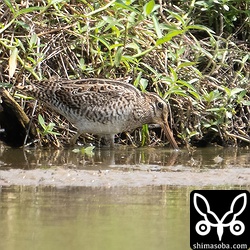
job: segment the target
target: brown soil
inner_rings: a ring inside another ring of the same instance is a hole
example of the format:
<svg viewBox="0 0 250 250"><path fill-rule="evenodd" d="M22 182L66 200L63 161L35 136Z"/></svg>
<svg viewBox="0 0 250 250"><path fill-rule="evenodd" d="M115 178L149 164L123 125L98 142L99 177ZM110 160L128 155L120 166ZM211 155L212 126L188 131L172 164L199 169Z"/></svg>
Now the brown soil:
<svg viewBox="0 0 250 250"><path fill-rule="evenodd" d="M210 169L200 172L191 172L189 171L179 172L177 167L176 171L166 172L144 171L128 171L126 172L118 170L106 170L100 171L82 170L64 169L59 167L55 169L44 170L40 169L28 170L13 169L9 170L0 170L0 186L20 185L29 186L51 186L60 187L75 186L98 187L108 187L123 186L132 187L169 185L180 186L241 186L250 186L250 168L226 169Z"/></svg>

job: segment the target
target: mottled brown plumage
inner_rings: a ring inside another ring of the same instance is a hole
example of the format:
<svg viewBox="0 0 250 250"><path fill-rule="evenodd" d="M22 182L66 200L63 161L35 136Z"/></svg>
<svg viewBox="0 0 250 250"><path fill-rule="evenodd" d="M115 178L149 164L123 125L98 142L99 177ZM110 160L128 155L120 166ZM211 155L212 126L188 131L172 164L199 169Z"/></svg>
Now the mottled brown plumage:
<svg viewBox="0 0 250 250"><path fill-rule="evenodd" d="M21 90L41 101L50 108L67 118L71 123L77 127L78 131L77 135L73 138L72 142L75 143L80 134L85 133L90 133L109 138L113 144L114 135L121 132L129 131L142 126L144 124L160 124L163 129L173 148L177 149L178 147L169 127L167 120L168 116L168 108L165 102L159 96L154 93L143 93L130 84L119 81L103 79L93 79L45 81L35 82L30 85L16 87Z"/></svg>

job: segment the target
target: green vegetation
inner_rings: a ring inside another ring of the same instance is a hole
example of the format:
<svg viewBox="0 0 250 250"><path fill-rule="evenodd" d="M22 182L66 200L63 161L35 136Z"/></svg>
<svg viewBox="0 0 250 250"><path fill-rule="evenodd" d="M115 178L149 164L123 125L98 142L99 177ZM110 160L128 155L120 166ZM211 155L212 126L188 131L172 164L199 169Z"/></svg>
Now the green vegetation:
<svg viewBox="0 0 250 250"><path fill-rule="evenodd" d="M93 156L94 154L93 149L94 151L95 146L87 146L89 147L76 148L71 151L75 153L80 153L84 155L85 154L89 156Z"/></svg>
<svg viewBox="0 0 250 250"><path fill-rule="evenodd" d="M144 91L154 91L171 104L170 121L175 136L180 143L201 146L214 142L223 145L244 145L250 143L250 90L249 83L250 61L249 45L250 41L250 2L242 0L186 1L182 0L168 1L115 0L105 1L68 1L64 0L32 1L17 1L3 0L0 4L0 58L2 73L0 81L4 83L11 82L15 84L35 79L64 78L72 79L93 77L131 79L131 83ZM136 131L131 138L137 143L141 142L156 145L165 141L159 130L144 126L139 137ZM68 133L61 131L62 118L58 118L49 133L62 133L58 138L63 141ZM22 104L25 110L29 110L32 101L27 100ZM51 116L45 112L41 116L50 124ZM42 110L37 108L36 117ZM118 141L123 142L123 134Z"/></svg>
<svg viewBox="0 0 250 250"><path fill-rule="evenodd" d="M38 117L38 121L43 130L41 131L39 131L42 136L45 136L49 134L54 135L61 135L58 133L53 131L54 126L55 128L55 123L50 122L48 125L46 125L43 117L39 114Z"/></svg>

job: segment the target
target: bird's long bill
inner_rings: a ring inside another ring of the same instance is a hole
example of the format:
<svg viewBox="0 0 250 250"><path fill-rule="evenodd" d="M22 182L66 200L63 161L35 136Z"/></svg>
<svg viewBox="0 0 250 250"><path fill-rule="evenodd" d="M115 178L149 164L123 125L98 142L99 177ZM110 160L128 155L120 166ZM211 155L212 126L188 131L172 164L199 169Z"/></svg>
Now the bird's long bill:
<svg viewBox="0 0 250 250"><path fill-rule="evenodd" d="M171 130L169 126L167 121L165 121L162 126L165 134L171 145L174 149L179 149L179 148L174 138Z"/></svg>

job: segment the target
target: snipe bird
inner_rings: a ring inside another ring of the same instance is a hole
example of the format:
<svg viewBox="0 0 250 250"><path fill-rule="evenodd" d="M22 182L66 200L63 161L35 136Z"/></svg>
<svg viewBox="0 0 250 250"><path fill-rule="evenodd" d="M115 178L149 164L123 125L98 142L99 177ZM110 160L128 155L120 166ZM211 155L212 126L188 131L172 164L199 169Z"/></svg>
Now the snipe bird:
<svg viewBox="0 0 250 250"><path fill-rule="evenodd" d="M168 107L164 100L160 98L157 94L149 92L145 93L141 92L131 84L120 81L103 79L93 79L68 80L46 81L38 81L28 85L22 86L18 85L17 88L42 102L51 109L62 115L74 125L78 130L77 134L71 140L73 145L82 133L89 133L104 137L110 141L112 147L114 142L114 135L118 133L132 130L142 126L144 124L160 124L166 136L174 149L179 149L168 124Z"/></svg>

